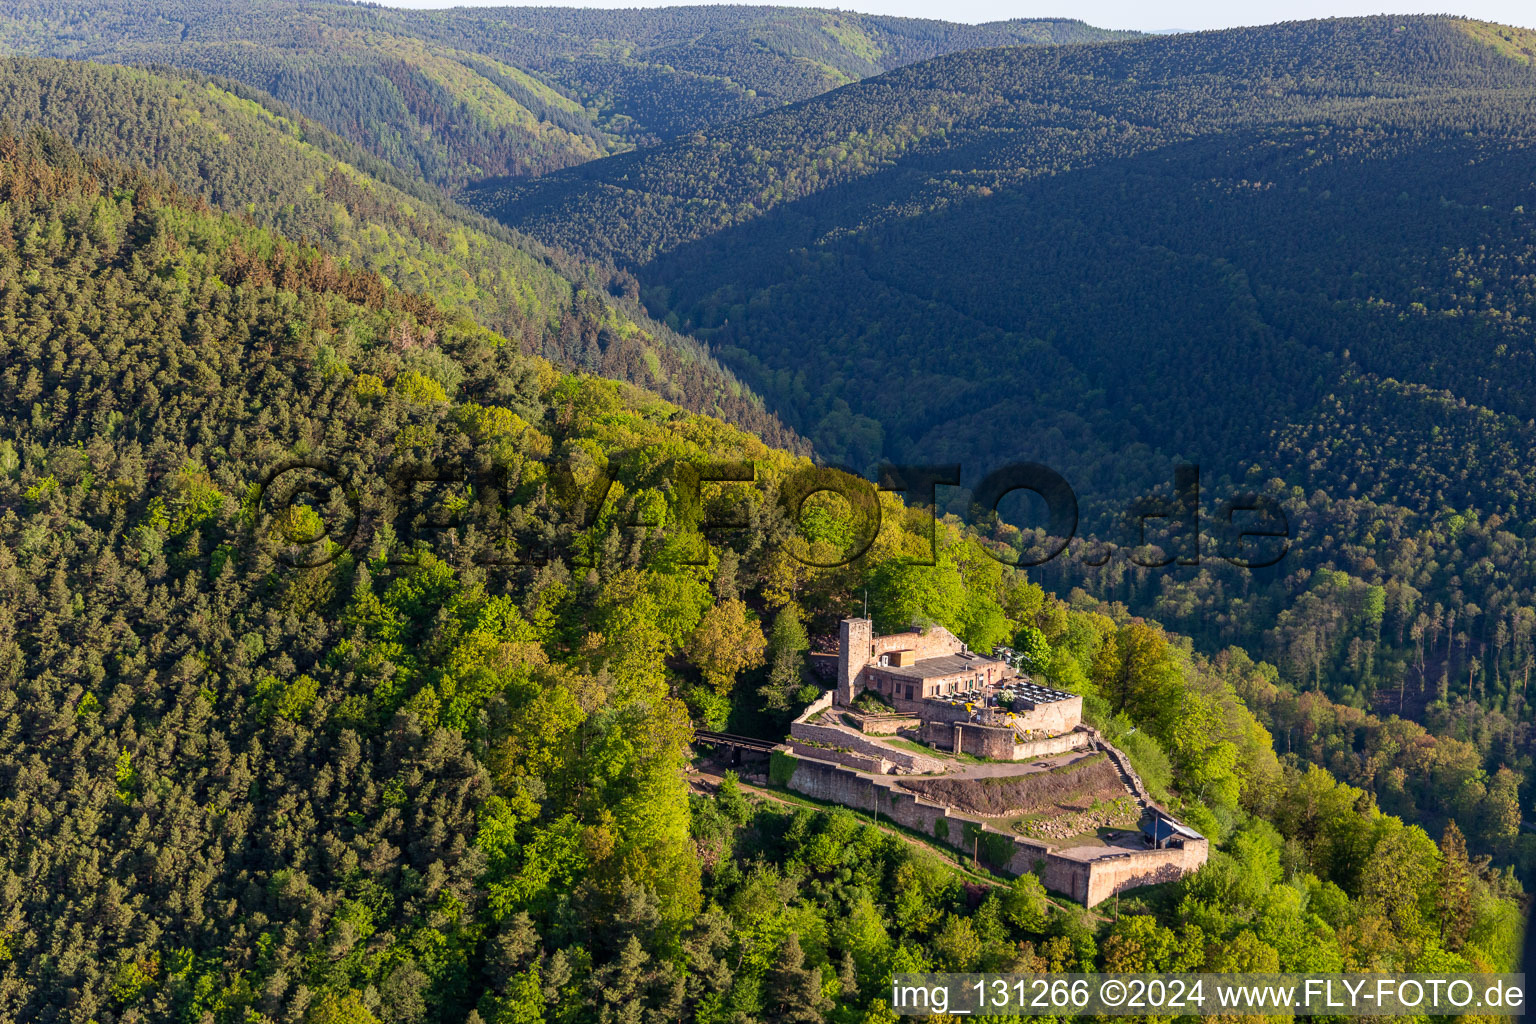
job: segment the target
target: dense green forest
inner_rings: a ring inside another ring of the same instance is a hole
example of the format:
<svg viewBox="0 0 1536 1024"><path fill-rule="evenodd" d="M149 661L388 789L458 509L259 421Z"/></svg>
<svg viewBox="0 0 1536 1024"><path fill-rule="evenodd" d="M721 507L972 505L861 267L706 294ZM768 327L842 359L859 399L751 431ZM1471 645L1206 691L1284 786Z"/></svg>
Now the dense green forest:
<svg viewBox="0 0 1536 1024"><path fill-rule="evenodd" d="M1511 771L1530 809L1533 725L1526 691L1536 651L1531 508L1536 230L1536 37L1528 31L1446 18L1381 18L1304 23L1078 47L994 49L955 54L865 80L804 104L530 182L491 182L469 190L470 203L546 241L632 270L654 315L703 340L826 458L868 472L879 459L963 463L965 486L1013 459L1042 461L1066 475L1083 502L1085 540L1040 577L1062 596L1078 585L1193 636L1208 653L1236 644L1276 667L1282 686L1381 720L1402 715L1472 749L1481 772ZM1193 554L1190 538L1155 533L1163 552L1140 549L1133 500L1169 491L1177 463L1199 463L1207 532L1236 494L1259 491L1285 509L1293 538L1287 559L1264 573L1233 568L1209 542L1198 565L1144 565ZM1442 823L1466 797L1393 752L1378 757L1358 716L1303 746L1337 771ZM1002 529L993 540L1023 548L1037 534ZM949 507L964 512L969 491L952 490Z"/></svg>
<svg viewBox="0 0 1536 1024"><path fill-rule="evenodd" d="M971 26L787 9L402 11L314 2L257 23L243 7L28 2L0 14L0 45L19 51L157 63L145 68L19 56L0 59L0 730L0 1019L71 1022L894 1024L887 984L898 970L1509 970L1517 960L1536 838L1520 830L1533 802L1528 674L1536 653L1529 476L1533 50L1528 33L1445 19L1377 19L1083 46L948 51L987 44L1102 39L1076 22ZM866 602L880 632L937 622L979 650L1014 645L1129 757L1155 797L1213 841L1206 868L1090 911L883 821L693 768L695 728L773 737L821 690L807 652ZM1040 540L1023 515L931 517L893 492L797 502L810 480L855 485L819 462L958 459L977 474L1022 456L1053 463L1079 488L1087 532L1067 557L1026 572L999 560ZM1209 503L1240 486L1264 490L1288 512L1295 550L1274 570L1091 564L1125 498L1169 481L1179 461L1202 461ZM488 220L438 190L493 173L539 174L532 188L506 181L469 190ZM723 464L751 464L750 481L705 483Z"/></svg>
<svg viewBox="0 0 1536 1024"><path fill-rule="evenodd" d="M932 567L926 518L885 493L879 534L863 559L834 569L811 568L859 541L829 500L790 521L777 496L810 463L625 384L569 374L444 306L209 205L162 176L79 155L54 135L0 140L0 698L4 711L0 1006L10 1018L46 1021L894 1021L881 993L893 969L1504 969L1518 953L1520 888L1449 827L1438 839L1379 810L1370 795L1282 757L1239 695L1257 669L1236 659L1208 660L1159 627L1083 597L1067 605L987 553L979 539L945 522ZM1130 753L1150 786L1223 846L1203 872L1123 902L1113 922L1053 901L1032 876L1009 882L946 859L851 813L769 801L729 777L711 794L690 793L684 777L692 721L743 728L782 716L808 698L802 652L865 592L882 630L923 619L944 623L978 647L1027 636L1053 679L1084 694L1089 715ZM690 488L684 466L750 460L754 482ZM740 522L705 546L704 522ZM422 467L465 469L423 482Z"/></svg>
<svg viewBox="0 0 1536 1024"><path fill-rule="evenodd" d="M952 51L1005 44L1086 42L1129 36L1063 20L1016 20L979 26L796 8L714 6L622 11L521 8L408 11L344 2L180 0L145 5L134 0L19 0L0 13L0 52L142 64L164 63L226 77L265 91L409 174L449 188L490 176L540 174L808 98L859 78Z"/></svg>
<svg viewBox="0 0 1536 1024"><path fill-rule="evenodd" d="M236 83L165 69L149 71L67 61L0 58L0 123L47 129L92 154L150 165L190 194L291 237L319 242L349 267L376 272L395 287L427 294L559 364L641 384L689 408L722 416L773 442L792 448L800 443L698 343L650 320L632 299L633 281L547 251L543 246L455 205L430 187L400 174L275 101Z"/></svg>

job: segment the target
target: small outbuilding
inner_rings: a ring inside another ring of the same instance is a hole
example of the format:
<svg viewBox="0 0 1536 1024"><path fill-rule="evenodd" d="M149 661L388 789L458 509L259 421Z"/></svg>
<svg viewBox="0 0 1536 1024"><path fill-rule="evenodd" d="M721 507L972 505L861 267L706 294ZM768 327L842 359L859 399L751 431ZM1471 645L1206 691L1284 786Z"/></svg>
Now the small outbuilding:
<svg viewBox="0 0 1536 1024"><path fill-rule="evenodd" d="M1142 821L1141 828L1145 844L1151 849L1164 849L1182 846L1185 840L1199 840L1204 839L1199 833L1160 814L1153 813Z"/></svg>

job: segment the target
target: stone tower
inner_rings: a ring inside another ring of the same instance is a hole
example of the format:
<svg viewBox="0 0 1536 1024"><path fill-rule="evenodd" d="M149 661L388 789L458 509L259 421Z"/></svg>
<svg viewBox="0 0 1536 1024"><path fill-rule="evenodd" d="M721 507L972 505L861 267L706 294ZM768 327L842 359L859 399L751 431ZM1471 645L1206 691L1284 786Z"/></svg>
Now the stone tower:
<svg viewBox="0 0 1536 1024"><path fill-rule="evenodd" d="M840 705L849 705L862 687L862 673L869 660L873 641L872 621L866 618L848 618L841 621L837 685L834 702Z"/></svg>

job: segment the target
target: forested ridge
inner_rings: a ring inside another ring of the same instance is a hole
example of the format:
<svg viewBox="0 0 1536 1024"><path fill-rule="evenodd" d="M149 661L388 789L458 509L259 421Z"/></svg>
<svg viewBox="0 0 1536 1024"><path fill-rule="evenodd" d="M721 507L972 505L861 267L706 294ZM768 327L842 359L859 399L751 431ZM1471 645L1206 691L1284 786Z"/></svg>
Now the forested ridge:
<svg viewBox="0 0 1536 1024"><path fill-rule="evenodd" d="M892 970L1507 968L1517 955L1521 888L1449 827L1438 840L1378 810L1372 796L1281 757L1237 693L1263 671L1233 658L1210 662L1158 626L1081 596L1066 604L987 554L976 536L943 522L932 567L925 516L882 494L882 528L867 556L841 568L813 569L858 540L834 503L817 499L794 526L775 495L807 462L622 383L569 374L438 303L210 206L166 177L79 155L54 135L0 140L0 711L3 715L0 1012L18 1019L84 1021L894 1021L883 994ZM978 647L1017 642L1129 753L1152 790L1224 848L1200 874L1122 901L1113 922L1050 901L1035 878L993 881L975 864L967 875L853 814L749 799L731 776L711 795L689 795L684 774L692 725L772 730L819 690L804 677L805 648L865 595L881 630L939 621ZM685 465L750 460L756 482L689 489ZM741 524L701 549L704 521ZM294 474L319 473L308 491L285 483ZM424 467L464 470L423 482Z"/></svg>
<svg viewBox="0 0 1536 1024"><path fill-rule="evenodd" d="M1405 496L1491 487L1450 464L1413 486L1361 471L1341 444L1356 403L1339 390L1321 442L1300 419L1275 444L1322 445L1359 487L1330 495L1322 476L1266 483L1297 523L1298 563L1266 576L1205 568L1178 576L1111 563L1018 571L996 558L1030 539L1004 518L932 519L887 490L872 539L844 500L819 494L791 515L807 480L848 481L811 463L797 435L705 351L702 336L780 403L784 385L741 360L754 318L733 310L708 324L659 301L651 265L605 266L628 242L566 255L466 211L424 183L248 86L192 72L13 57L0 62L0 731L0 1018L32 1021L359 1024L590 1022L895 1022L886 994L895 971L1512 970L1520 950L1531 740L1522 671L1533 657L1521 506L1413 511ZM774 737L821 689L806 652L866 605L880 632L940 623L979 651L1007 642L1039 677L1084 696L1085 717L1127 754L1154 797L1213 841L1206 868L1088 913L1023 879L856 814L741 784L689 785L695 728ZM1413 252L1472 215L1506 233L1459 254L1440 300L1375 287L1402 254L1386 245L1337 296L1412 303L1497 334L1504 353L1381 327L1376 345L1420 345L1386 393L1424 394L1437 373L1437 426L1493 438L1516 475L1519 387L1455 393L1493 361L1523 359L1523 211L1483 210L1480 195L1518 179L1519 132L1482 130L1509 117L1525 38L1468 23L1408 20L1385 36L1412 51L1455 57L1439 77L1459 106L1435 164L1405 126L1447 117L1414 83L1382 76L1369 32L1349 67L1368 106L1401 92L1403 117L1386 137L1423 168L1395 243ZM1093 485L1155 479L1204 434L1161 450L1109 416L1123 396L1083 405ZM955 201L936 219L926 198L871 232L832 230L828 245L899 247L952 216L953 294L965 296L962 259L991 236ZM1325 335L1332 310L1294 280L1305 266L1273 234L1271 279L1250 266L1252 302L1225 306L1262 320L1269 302ZM1307 159L1342 200L1357 179L1325 176L1378 137L1310 127ZM851 394L823 365L833 334L798 333L806 389ZM831 210L898 164L790 188ZM1032 373L1080 356L1058 336L1039 340ZM1332 95L1323 53L1285 90ZM670 32L651 12L614 12L599 24ZM1108 462L1113 443L1146 443L1151 468ZM1052 60L1128 60L1117 45L1065 49ZM766 228L804 198L730 214ZM917 192L964 165L935 149ZM650 320L636 302L643 288L691 336ZM1094 235L1131 244L1074 204L1058 204ZM986 50L965 59L1012 69L1026 50ZM723 464L750 463L747 482L701 482ZM1080 400L1089 368L1062 373L1061 400ZM1387 431L1398 448L1408 428L1378 414L1354 430ZM674 24L732 23L729 10L694 9ZM1101 215L1149 210L1130 186ZM815 270L849 289L847 254ZM506 14L589 26L576 11ZM35 37L69 41L57 23L28 22ZM710 258L749 260L745 237ZM823 456L856 452L822 430ZM675 232L677 217L624 228ZM807 304L804 326L835 323Z"/></svg>
<svg viewBox="0 0 1536 1024"><path fill-rule="evenodd" d="M1443 753L1491 776L1508 768L1526 808L1532 807L1530 673L1536 661L1531 376L1533 368L1536 35L1461 19L1388 17L1299 23L1078 47L982 50L936 58L779 111L530 182L488 182L469 191L471 204L550 242L632 270L653 314L702 339L826 458L867 471L879 460L964 463L966 486L1013 459L1040 460L1065 474L1083 502L1082 544L1041 576L1060 595L1079 585L1194 636L1209 653L1237 643L1274 666L1284 690L1314 692L1282 748L1310 755L1434 825L1477 804L1481 784L1434 773L1419 738L1385 736L1359 716L1413 718L1449 742ZM1262 574L1232 568L1208 540L1198 566L1137 564L1191 556L1190 539L1158 535L1165 551L1143 551L1123 514L1140 495L1168 494L1178 462L1199 463L1207 528L1236 493L1260 491L1284 507L1294 537L1286 560ZM994 540L1024 548L1035 534L1000 531ZM963 512L968 491L948 491Z"/></svg>
<svg viewBox="0 0 1536 1024"><path fill-rule="evenodd" d="M0 48L11 52L123 63L163 63L227 77L263 90L413 175L449 188L494 175L536 175L804 99L861 77L952 51L988 45L1079 42L1128 37L1068 20L1015 20L979 26L796 8L714 6L622 11L522 8L405 11L371 5L293 0L173 0L148 7L130 0L95 0L85 5L57 0L21 0L0 13Z"/></svg>
<svg viewBox="0 0 1536 1024"><path fill-rule="evenodd" d="M334 256L352 267L376 272L394 287L425 293L560 364L642 384L688 407L723 416L770 440L793 448L799 442L696 342L650 320L632 299L634 282L558 254L456 205L430 186L401 174L270 98L236 83L167 68L141 70L67 61L8 58L0 60L0 123L49 129L87 152L152 167L174 180L182 189L295 239L323 242Z"/></svg>

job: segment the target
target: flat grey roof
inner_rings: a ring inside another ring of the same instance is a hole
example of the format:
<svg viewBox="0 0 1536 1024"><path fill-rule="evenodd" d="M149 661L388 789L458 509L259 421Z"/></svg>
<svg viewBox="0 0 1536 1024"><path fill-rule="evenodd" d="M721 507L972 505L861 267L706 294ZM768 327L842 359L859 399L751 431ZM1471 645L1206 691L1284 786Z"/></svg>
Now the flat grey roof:
<svg viewBox="0 0 1536 1024"><path fill-rule="evenodd" d="M881 665L870 665L869 670L909 679L924 679L948 676L973 671L984 671L989 668L1006 667L1003 662L977 655L967 657L960 655L944 655L920 660L909 666Z"/></svg>

